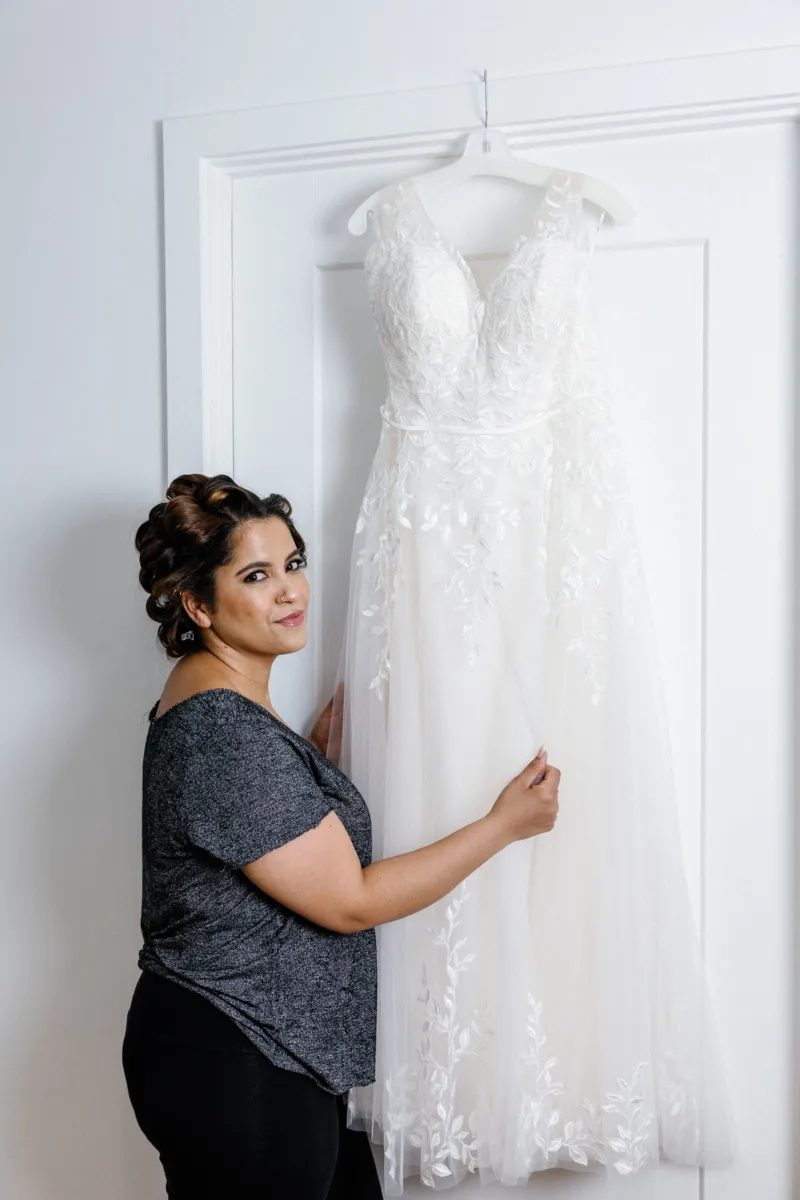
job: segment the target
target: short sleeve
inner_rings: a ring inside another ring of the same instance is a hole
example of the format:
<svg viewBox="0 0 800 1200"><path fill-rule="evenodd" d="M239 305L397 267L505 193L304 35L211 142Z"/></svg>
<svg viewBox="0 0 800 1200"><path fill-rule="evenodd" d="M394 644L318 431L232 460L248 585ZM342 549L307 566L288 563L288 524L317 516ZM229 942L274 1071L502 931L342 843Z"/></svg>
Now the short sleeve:
<svg viewBox="0 0 800 1200"><path fill-rule="evenodd" d="M190 759L181 791L182 822L188 841L231 867L240 868L317 826L333 807L319 785L304 755L277 732L258 722L243 720L221 723Z"/></svg>

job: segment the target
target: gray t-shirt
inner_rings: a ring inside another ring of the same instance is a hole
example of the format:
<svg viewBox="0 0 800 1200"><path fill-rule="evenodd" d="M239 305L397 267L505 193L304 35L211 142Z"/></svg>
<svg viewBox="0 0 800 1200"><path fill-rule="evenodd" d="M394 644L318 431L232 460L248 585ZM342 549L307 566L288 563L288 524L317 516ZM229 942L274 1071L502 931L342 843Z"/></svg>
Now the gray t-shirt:
<svg viewBox="0 0 800 1200"><path fill-rule="evenodd" d="M331 809L337 813L350 836L362 867L372 862L370 813L360 792L333 763L261 705L231 689L219 688L191 695L155 719L156 704L151 708L143 761L143 872L140 967L199 992L231 1018L247 1037L276 1065L312 1077L324 1090L337 1094L374 1081L377 990L376 936L373 928L345 935L322 927L290 910L252 884L239 868L318 825Z"/></svg>

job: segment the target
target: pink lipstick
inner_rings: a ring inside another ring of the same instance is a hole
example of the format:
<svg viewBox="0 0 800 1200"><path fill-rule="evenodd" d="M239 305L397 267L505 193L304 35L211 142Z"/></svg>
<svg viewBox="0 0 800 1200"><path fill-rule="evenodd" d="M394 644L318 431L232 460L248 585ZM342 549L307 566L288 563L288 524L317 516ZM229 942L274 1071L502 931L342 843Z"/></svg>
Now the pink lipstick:
<svg viewBox="0 0 800 1200"><path fill-rule="evenodd" d="M304 620L304 613L299 609L276 623L282 624L288 627L294 627L300 625Z"/></svg>

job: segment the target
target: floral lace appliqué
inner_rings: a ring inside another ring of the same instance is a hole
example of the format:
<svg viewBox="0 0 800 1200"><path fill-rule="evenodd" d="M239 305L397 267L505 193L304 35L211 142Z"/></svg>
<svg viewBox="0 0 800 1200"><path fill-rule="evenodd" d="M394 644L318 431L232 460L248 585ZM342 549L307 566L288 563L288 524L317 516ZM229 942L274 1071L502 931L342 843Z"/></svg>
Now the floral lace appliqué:
<svg viewBox="0 0 800 1200"><path fill-rule="evenodd" d="M406 1062L384 1081L384 1148L387 1178L396 1184L403 1143L419 1149L419 1176L425 1185L436 1188L436 1180L453 1176L456 1163L471 1173L478 1169L479 1127L476 1108L464 1109L457 1085L459 1061L468 1056L483 1058L482 1050L494 1031L490 1008L464 1015L459 990L460 977L477 962L475 954L463 952L467 939L458 936L461 909L470 894L465 881L447 898L446 923L441 928L429 927L434 947L441 947L448 983L438 996L430 985L428 967L423 963L419 999L425 1014L416 1062ZM547 1040L542 1021L542 1002L529 992L523 1061L527 1073L516 1116L517 1164L525 1176L570 1162L578 1167L607 1166L623 1176L633 1175L658 1157L655 1138L656 1116L653 1106L653 1067L645 1061L633 1065L627 1077L619 1077L600 1105L587 1098L570 1097L558 1070L558 1055L546 1047ZM688 1128L697 1123L697 1098L687 1080L669 1115ZM669 1051L660 1070L670 1070Z"/></svg>
<svg viewBox="0 0 800 1200"><path fill-rule="evenodd" d="M418 996L424 1012L417 1064L404 1064L397 1076L385 1079L387 1123L384 1135L385 1154L389 1179L397 1180L398 1150L403 1138L420 1152L420 1177L428 1186L434 1186L434 1177L448 1177L453 1174L451 1163L456 1160L472 1172L477 1168L475 1114L459 1112L455 1084L459 1062L467 1056L479 1058L482 1040L492 1034L485 1010L472 1012L468 1018L460 1012L459 979L475 960L475 955L461 953L466 939L457 937L461 908L470 893L464 881L448 898L445 925L438 929L429 926L433 947L441 947L448 983L443 993L437 997L429 983L427 966L423 963L421 979L422 989Z"/></svg>

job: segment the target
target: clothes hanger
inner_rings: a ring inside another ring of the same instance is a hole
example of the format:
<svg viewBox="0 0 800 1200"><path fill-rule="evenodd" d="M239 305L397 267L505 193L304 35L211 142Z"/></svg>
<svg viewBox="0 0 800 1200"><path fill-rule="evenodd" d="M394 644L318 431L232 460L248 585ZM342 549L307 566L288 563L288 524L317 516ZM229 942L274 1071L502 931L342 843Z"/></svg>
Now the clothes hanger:
<svg viewBox="0 0 800 1200"><path fill-rule="evenodd" d="M460 158L437 169L408 177L407 181L414 185L434 183L455 184L477 176L496 176L539 187L546 186L556 168L531 162L514 155L509 147L503 131L488 126L488 70L483 72L484 92L484 128L467 135ZM580 182L583 196L609 214L617 225L629 224L635 214L632 206L614 188L597 178L576 172L569 173ZM348 222L348 230L355 235L366 233L368 216L374 209L385 188L380 188L365 199L353 213Z"/></svg>

